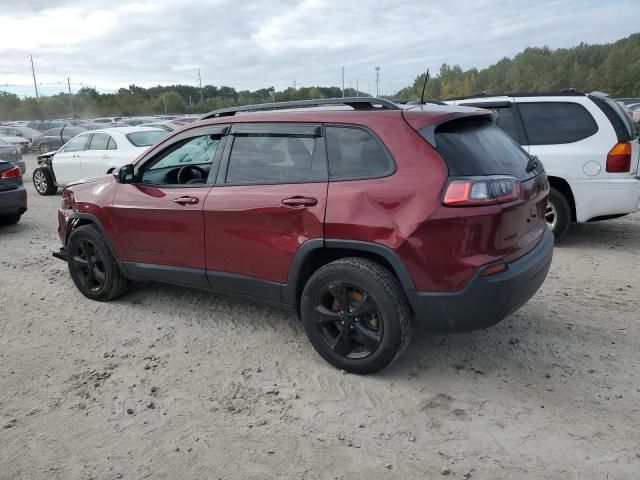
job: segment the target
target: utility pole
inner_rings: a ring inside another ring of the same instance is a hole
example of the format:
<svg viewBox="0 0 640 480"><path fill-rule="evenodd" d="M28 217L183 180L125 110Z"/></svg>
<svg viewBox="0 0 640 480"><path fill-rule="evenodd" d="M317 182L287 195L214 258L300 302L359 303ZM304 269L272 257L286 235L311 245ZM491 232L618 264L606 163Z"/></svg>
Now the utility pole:
<svg viewBox="0 0 640 480"><path fill-rule="evenodd" d="M359 97L359 88L358 79L356 79L356 96Z"/></svg>
<svg viewBox="0 0 640 480"><path fill-rule="evenodd" d="M344 99L345 95L345 79L344 81L345 76L344 65L342 68L342 96Z"/></svg>
<svg viewBox="0 0 640 480"><path fill-rule="evenodd" d="M353 96L352 82L350 79L349 84L349 96Z"/></svg>
<svg viewBox="0 0 640 480"><path fill-rule="evenodd" d="M379 92L380 74L380 68L378 65L376 68L375 66L376 76L376 97L379 97Z"/></svg>
<svg viewBox="0 0 640 480"><path fill-rule="evenodd" d="M192 97L193 96L189 95L189 105L191 108L192 104Z"/></svg>
<svg viewBox="0 0 640 480"><path fill-rule="evenodd" d="M162 95L164 107L165 113L166 116L167 114L167 108L165 95L164 91Z"/></svg>
<svg viewBox="0 0 640 480"><path fill-rule="evenodd" d="M199 83L200 93L200 100L202 103L203 99L203 92L202 85L201 72L199 68L198 70L198 75L197 75Z"/></svg>
<svg viewBox="0 0 640 480"><path fill-rule="evenodd" d="M30 58L31 62L32 72L33 76L36 99L39 100L39 96L38 92L36 79L34 65L33 59L31 54Z"/></svg>
<svg viewBox="0 0 640 480"><path fill-rule="evenodd" d="M68 88L70 103L71 111L71 115L73 119L74 117L73 98L72 96L70 84L70 79L69 77L67 78L68 84Z"/></svg>

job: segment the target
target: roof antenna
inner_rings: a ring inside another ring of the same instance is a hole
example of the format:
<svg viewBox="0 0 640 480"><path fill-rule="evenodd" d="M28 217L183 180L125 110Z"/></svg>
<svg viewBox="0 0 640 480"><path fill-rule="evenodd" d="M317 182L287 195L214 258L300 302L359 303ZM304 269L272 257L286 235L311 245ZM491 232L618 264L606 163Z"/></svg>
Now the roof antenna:
<svg viewBox="0 0 640 480"><path fill-rule="evenodd" d="M420 101L420 105L424 105L425 101L424 103L425 92L428 80L429 80L429 70L428 68L425 74L425 79L423 85Z"/></svg>

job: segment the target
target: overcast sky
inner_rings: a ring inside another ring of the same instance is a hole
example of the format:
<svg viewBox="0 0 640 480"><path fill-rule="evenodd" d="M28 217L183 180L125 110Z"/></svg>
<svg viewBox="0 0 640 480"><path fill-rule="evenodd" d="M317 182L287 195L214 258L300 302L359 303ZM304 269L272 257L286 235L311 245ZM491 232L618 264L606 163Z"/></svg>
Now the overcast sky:
<svg viewBox="0 0 640 480"><path fill-rule="evenodd" d="M375 66L381 66L381 93L389 94L409 84L427 67L436 72L442 63L459 64L464 68L485 67L528 46L573 47L581 42L600 43L613 41L640 30L640 0L541 0L537 1L481 0L446 1L400 0L391 1L305 0L262 1L254 0L115 0L0 0L0 88L22 94L34 94L28 55L33 54L37 78L44 92L56 92L70 76L73 91L85 85L108 91L134 83L141 86L178 83L197 84L197 69L201 69L203 84L226 85L242 90L275 86L278 90L290 86L341 85L341 66L345 66L346 85L359 83L360 90L375 92Z"/></svg>

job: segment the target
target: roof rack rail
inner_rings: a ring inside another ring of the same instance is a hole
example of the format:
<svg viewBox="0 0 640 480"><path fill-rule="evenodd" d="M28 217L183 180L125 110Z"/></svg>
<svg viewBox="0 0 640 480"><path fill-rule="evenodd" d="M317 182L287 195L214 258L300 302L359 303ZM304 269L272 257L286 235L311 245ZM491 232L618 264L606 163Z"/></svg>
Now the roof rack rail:
<svg viewBox="0 0 640 480"><path fill-rule="evenodd" d="M378 108L392 110L399 110L402 108L395 103L388 100L372 97L347 97L345 98L338 98L307 100L269 103L226 108L215 110L204 115L200 118L201 120L226 116L232 116L240 112L253 112L282 109L297 108L331 105L346 105L351 107L355 110L370 110Z"/></svg>
<svg viewBox="0 0 640 480"><path fill-rule="evenodd" d="M538 92L534 91L530 92L501 93L481 92L482 93L466 96L450 97L446 98L446 101L463 100L475 98L492 97L500 97L504 96L515 97L542 96L586 96L586 93L572 88L557 91L545 92Z"/></svg>
<svg viewBox="0 0 640 480"><path fill-rule="evenodd" d="M447 105L442 101L436 99L426 98L424 100L418 99L409 99L395 100L395 102L399 104L410 105L424 105L428 104L439 105Z"/></svg>

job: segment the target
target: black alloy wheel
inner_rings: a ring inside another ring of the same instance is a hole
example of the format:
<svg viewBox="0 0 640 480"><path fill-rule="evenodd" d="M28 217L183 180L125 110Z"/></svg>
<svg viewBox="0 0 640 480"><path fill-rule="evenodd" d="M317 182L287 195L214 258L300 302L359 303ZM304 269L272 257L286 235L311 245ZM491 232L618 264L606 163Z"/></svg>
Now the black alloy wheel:
<svg viewBox="0 0 640 480"><path fill-rule="evenodd" d="M105 239L98 228L93 225L89 224L80 226L72 231L67 242L67 261L70 274L76 286L81 293L92 300L103 301L109 301L119 297L127 291L128 281L123 274Z"/></svg>
<svg viewBox="0 0 640 480"><path fill-rule="evenodd" d="M314 272L305 284L300 301L300 313L306 333L313 347L328 362L339 369L360 374L368 374L381 370L398 358L407 348L413 333L413 320L408 302L397 277L385 267L372 260L356 257L348 257L328 263Z"/></svg>
<svg viewBox="0 0 640 480"><path fill-rule="evenodd" d="M344 357L354 359L366 358L379 348L384 333L380 310L375 302L366 291L346 282L335 282L326 287L320 297L320 304L316 306L315 311L317 326L321 335L331 350Z"/></svg>
<svg viewBox="0 0 640 480"><path fill-rule="evenodd" d="M77 243L75 251L72 253L71 262L72 268L82 286L89 292L98 292L104 287L106 280L106 273L104 261L99 251L96 247L89 239L83 238Z"/></svg>

